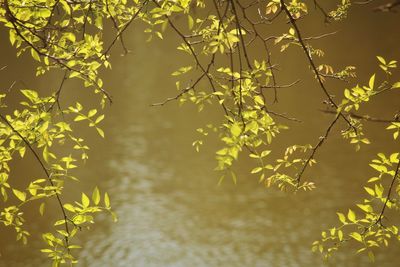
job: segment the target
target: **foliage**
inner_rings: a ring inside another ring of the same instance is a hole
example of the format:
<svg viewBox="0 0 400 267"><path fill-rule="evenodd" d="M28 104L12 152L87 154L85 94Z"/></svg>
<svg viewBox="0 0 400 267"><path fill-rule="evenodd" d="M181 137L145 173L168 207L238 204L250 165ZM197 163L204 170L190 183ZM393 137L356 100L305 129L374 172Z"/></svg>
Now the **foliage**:
<svg viewBox="0 0 400 267"><path fill-rule="evenodd" d="M98 74L100 67L111 67L108 58L110 49L121 35L124 30L139 13L142 6L138 1L128 5L126 1L67 1L63 0L45 1L40 0L24 1L12 1L6 0L1 2L0 21L9 31L9 41L16 49L17 57L27 52L39 64L35 75L43 75L52 70L64 70L59 89L48 96L42 96L33 88L20 90L25 99L8 115L2 115L8 110L5 100L7 94L1 94L2 106L0 132L1 165L0 182L1 195L5 205L0 214L0 222L6 226L13 227L16 232L16 238L26 244L30 234L25 228L24 209L28 208L31 202L39 203L39 213L44 217L46 199L55 199L59 206L61 215L60 219L54 222L54 232L43 232L43 239L48 247L41 250L52 260L54 267L64 263L72 264L77 262L73 255L72 250L80 247L74 243L74 238L80 230L89 227L94 221L94 214L101 212L110 212L116 220L116 216L111 210L108 193L101 194L96 186L90 199L84 192L81 199L70 203L63 201L61 197L66 179L78 180L73 174L74 169L87 159L89 148L81 137L77 136L73 129L76 122L83 121L96 130L100 136L105 137L99 123L105 118L101 111L107 100L111 101L109 94L103 88L103 83ZM94 93L99 94L99 108L86 110L78 101L63 109L59 106L59 99L65 81L73 78L82 80L84 86L92 89ZM23 158L27 150L34 155L43 172L43 176L38 179L29 176L27 188L16 188L10 180L10 162L19 156ZM107 48L103 43L103 20L111 20L117 32L112 43Z"/></svg>
<svg viewBox="0 0 400 267"><path fill-rule="evenodd" d="M0 222L15 229L17 238L26 244L30 234L25 228L24 210L29 202L39 202L39 214L44 214L45 198L55 199L61 211L61 218L54 223L54 231L43 233L43 238L48 247L41 251L51 258L54 266L64 263L77 263L70 250L80 247L71 242L80 229L93 223L94 214L105 211L112 213L107 193L101 194L96 186L90 199L84 192L79 201L64 203L61 197L66 179L78 180L73 174L73 170L87 160L89 148L73 129L79 121L84 121L104 138L100 124L104 117L103 110L107 102L111 102L111 96L104 88L99 72L100 68L110 68L109 55L118 40L126 54L123 36L125 31L136 19L147 25L148 42L155 38L163 39L165 34L176 34L180 39L177 49L192 59L192 64L181 67L171 73L177 80L178 94L154 105L162 105L177 99L180 104L192 103L200 109L219 107L222 113L222 120L215 125L209 124L197 130L204 138L214 132L221 141L221 147L216 151L217 171L221 172L220 183L228 175L236 182L234 163L242 156L248 156L256 162L251 171L266 187L275 186L284 191L313 190L316 183L304 179L307 168L316 163L316 155L340 120L346 125L340 134L358 149L371 143L363 129L363 122L383 121L395 140L400 132L399 115L388 121L357 113L362 105L372 102L376 95L400 89L400 83L394 76L398 62L378 56L378 64L383 73L371 75L367 85L356 85L343 91L343 99L339 101L333 97L327 87L331 80L348 81L355 77L355 66L344 66L340 71L323 61L324 51L312 45L313 40L328 37L334 33L303 38L303 30L297 23L314 14L323 14L326 23L338 23L350 14L353 3L349 0L341 0L333 11L326 11L318 1L285 0L257 1L220 0L207 1L197 0L95 0L26 0L0 0L0 23L9 30L9 40L19 55L27 53L39 64L35 74L44 75L53 70L60 70L64 72L59 88L50 95L42 96L33 88L20 90L25 100L8 115L3 115L8 109L5 100L7 93L0 95L1 105L0 141L1 159L0 188L5 206L0 215ZM365 189L369 196L357 205L361 211L361 216L349 209L347 216L338 212L340 225L322 233L322 240L313 243L313 249L329 256L345 242L353 241L361 245L359 252L366 251L373 259L373 247L386 246L391 237L399 238L398 227L393 221L389 227L382 224L388 210L398 211L399 179L399 151L387 156L380 153L370 166L380 174L370 179ZM319 89L325 96L329 108L326 112L333 115L322 136L313 144L288 146L282 158L272 158L270 145L279 134L300 119L273 111L273 104L278 101L278 89L296 86L298 79L289 84L280 84L277 77L279 53L284 53L289 49L295 49L303 54ZM39 179L29 178L26 189L16 188L9 179L11 170L9 164L18 155L23 158L27 150L32 153L43 171L44 177ZM64 83L71 79L78 79L99 98L99 107L86 109L78 101L63 109L58 104ZM276 37L266 34L265 28L282 24L286 30ZM104 28L110 24L115 32L114 38L106 46L103 36ZM193 141L193 146L199 151L204 140ZM185 17L185 24L178 22L177 17ZM389 185L382 180L391 178ZM272 97L267 96L272 90Z"/></svg>

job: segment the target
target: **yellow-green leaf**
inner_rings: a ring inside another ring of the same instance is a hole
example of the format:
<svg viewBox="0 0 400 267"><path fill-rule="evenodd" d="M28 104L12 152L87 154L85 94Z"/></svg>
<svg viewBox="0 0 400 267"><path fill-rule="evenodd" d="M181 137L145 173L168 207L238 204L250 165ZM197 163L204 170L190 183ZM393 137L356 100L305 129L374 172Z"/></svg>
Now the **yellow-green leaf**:
<svg viewBox="0 0 400 267"><path fill-rule="evenodd" d="M14 194L20 201L24 202L26 199L26 193L24 192L22 192L16 189L12 189L12 190Z"/></svg>
<svg viewBox="0 0 400 267"><path fill-rule="evenodd" d="M98 188L96 186L92 194L92 199L95 205L98 205L100 201L100 193Z"/></svg>
<svg viewBox="0 0 400 267"><path fill-rule="evenodd" d="M82 199L81 197L82 203L82 204L85 208L89 206L90 202L89 198L87 196L85 193L82 193Z"/></svg>
<svg viewBox="0 0 400 267"><path fill-rule="evenodd" d="M104 201L105 207L110 208L110 200L107 192L106 194L105 192L104 197Z"/></svg>
<svg viewBox="0 0 400 267"><path fill-rule="evenodd" d="M351 222L355 222L356 220L356 216L354 212L354 210L353 212L350 208L347 215L348 218Z"/></svg>
<svg viewBox="0 0 400 267"><path fill-rule="evenodd" d="M40 204L39 211L40 215L43 216L44 215L45 207L45 202L43 202Z"/></svg>

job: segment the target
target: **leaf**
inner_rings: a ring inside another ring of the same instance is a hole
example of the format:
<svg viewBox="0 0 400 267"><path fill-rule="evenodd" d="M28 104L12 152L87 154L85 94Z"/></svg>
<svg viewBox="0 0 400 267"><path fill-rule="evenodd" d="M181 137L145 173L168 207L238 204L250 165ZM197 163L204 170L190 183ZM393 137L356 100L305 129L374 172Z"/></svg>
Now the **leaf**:
<svg viewBox="0 0 400 267"><path fill-rule="evenodd" d="M368 182L369 183L370 183L380 180L380 178L378 177L373 177L369 179Z"/></svg>
<svg viewBox="0 0 400 267"><path fill-rule="evenodd" d="M399 153L394 153L390 155L390 162L393 163L398 163L399 158L398 160Z"/></svg>
<svg viewBox="0 0 400 267"><path fill-rule="evenodd" d="M26 150L26 147L21 147L18 151L20 155L21 158L23 158L25 154Z"/></svg>
<svg viewBox="0 0 400 267"><path fill-rule="evenodd" d="M22 192L16 189L12 189L12 190L14 194L20 201L24 202L26 199L26 193L24 192Z"/></svg>
<svg viewBox="0 0 400 267"><path fill-rule="evenodd" d="M347 217L351 222L355 222L356 220L356 216L354 212L350 209L349 210L347 216Z"/></svg>
<svg viewBox="0 0 400 267"><path fill-rule="evenodd" d="M33 90L25 89L20 91L22 92L21 93L25 96L30 100L33 102L37 100L39 97L37 92Z"/></svg>
<svg viewBox="0 0 400 267"><path fill-rule="evenodd" d="M82 204L86 209L89 205L90 203L90 201L88 197L85 193L82 193L82 199L81 197L82 203Z"/></svg>
<svg viewBox="0 0 400 267"><path fill-rule="evenodd" d="M254 99L255 103L256 103L262 106L264 105L264 101L262 97L258 95L254 96Z"/></svg>
<svg viewBox="0 0 400 267"><path fill-rule="evenodd" d="M95 205L98 205L100 201L100 193L98 188L96 186L92 194L92 199Z"/></svg>
<svg viewBox="0 0 400 267"><path fill-rule="evenodd" d="M374 187L376 195L378 196L376 197L382 197L384 189L382 185L380 183L379 185L375 184L375 187Z"/></svg>
<svg viewBox="0 0 400 267"><path fill-rule="evenodd" d="M161 39L163 39L163 36L161 32L155 31L157 32L155 32L157 36Z"/></svg>
<svg viewBox="0 0 400 267"><path fill-rule="evenodd" d="M97 124L103 120L105 116L103 113L102 115L101 115L95 120L95 124Z"/></svg>
<svg viewBox="0 0 400 267"><path fill-rule="evenodd" d="M110 211L113 221L113 222L117 222L118 221L118 217L117 217L116 213L111 211L111 213Z"/></svg>
<svg viewBox="0 0 400 267"><path fill-rule="evenodd" d="M78 122L76 121L81 121L87 119L86 117L82 115L79 115L75 117L74 120L74 121Z"/></svg>
<svg viewBox="0 0 400 267"><path fill-rule="evenodd" d="M75 36L72 32L68 32L64 34L64 37L69 40L73 43L76 41L76 37Z"/></svg>
<svg viewBox="0 0 400 267"><path fill-rule="evenodd" d="M56 158L54 154L48 151L48 147L46 146L45 146L42 153L43 157L43 159L44 159L46 163L48 163L50 158L56 159L54 158Z"/></svg>
<svg viewBox="0 0 400 267"><path fill-rule="evenodd" d="M346 218L344 214L342 213L337 212L337 214L339 218L340 221L344 224L346 224Z"/></svg>
<svg viewBox="0 0 400 267"><path fill-rule="evenodd" d="M45 207L45 202L43 202L40 204L39 211L40 215L43 216L44 215Z"/></svg>
<svg viewBox="0 0 400 267"><path fill-rule="evenodd" d="M380 56L377 56L377 59L384 65L386 65L386 62L384 58Z"/></svg>
<svg viewBox="0 0 400 267"><path fill-rule="evenodd" d="M235 173L236 172L231 171L231 176L234 184L236 185L237 183L237 177Z"/></svg>
<svg viewBox="0 0 400 267"><path fill-rule="evenodd" d="M373 164L369 164L370 167L371 165L371 167L379 172L383 172L385 173L387 172L387 168L385 166L381 165Z"/></svg>
<svg viewBox="0 0 400 267"><path fill-rule="evenodd" d="M271 150L265 150L261 153L261 157L265 157L271 153Z"/></svg>
<svg viewBox="0 0 400 267"><path fill-rule="evenodd" d="M71 71L70 76L69 74L69 78L71 78L76 77L82 75L80 73L75 71Z"/></svg>
<svg viewBox="0 0 400 267"><path fill-rule="evenodd" d="M75 207L72 205L68 203L64 204L63 207L67 210L71 212L75 212Z"/></svg>
<svg viewBox="0 0 400 267"><path fill-rule="evenodd" d="M370 79L369 82L369 88L372 89L373 89L375 80L375 74L373 74Z"/></svg>
<svg viewBox="0 0 400 267"><path fill-rule="evenodd" d="M97 113L97 110L95 109L93 109L89 111L88 116L89 118L93 116Z"/></svg>
<svg viewBox="0 0 400 267"><path fill-rule="evenodd" d="M237 123L233 123L230 129L231 134L235 137L238 137L241 133L242 132L241 128Z"/></svg>
<svg viewBox="0 0 400 267"><path fill-rule="evenodd" d="M100 136L103 138L105 137L104 132L103 130L97 127L96 128L96 129Z"/></svg>
<svg viewBox="0 0 400 267"><path fill-rule="evenodd" d="M16 40L16 35L15 31L10 31L9 34L9 39L12 45L14 45L14 44Z"/></svg>
<svg viewBox="0 0 400 267"><path fill-rule="evenodd" d="M253 174L258 173L263 170L262 169L261 167L257 167L255 168L250 172Z"/></svg>
<svg viewBox="0 0 400 267"><path fill-rule="evenodd" d="M353 232L348 235L350 236L357 241L362 242L362 238L361 234L360 234L357 232Z"/></svg>
<svg viewBox="0 0 400 267"><path fill-rule="evenodd" d="M338 230L338 235L339 241L342 241L343 239L343 231L342 230Z"/></svg>
<svg viewBox="0 0 400 267"><path fill-rule="evenodd" d="M193 16L188 15L188 26L190 30L192 29L194 25L194 21L192 17Z"/></svg>
<svg viewBox="0 0 400 267"><path fill-rule="evenodd" d="M35 49L31 48L31 54L33 58L34 60L35 58L35 60L40 62L40 57L38 53Z"/></svg>
<svg viewBox="0 0 400 267"><path fill-rule="evenodd" d="M372 189L368 187L364 187L364 188L369 195L374 196L375 196L375 191Z"/></svg>
<svg viewBox="0 0 400 267"><path fill-rule="evenodd" d="M371 262L375 262L375 257L374 253L370 250L368 252L368 256L371 261Z"/></svg>
<svg viewBox="0 0 400 267"><path fill-rule="evenodd" d="M392 89L399 88L400 88L400 82L397 82L392 85Z"/></svg>
<svg viewBox="0 0 400 267"><path fill-rule="evenodd" d="M356 205L362 210L366 212L372 212L372 207L370 205L358 204Z"/></svg>
<svg viewBox="0 0 400 267"><path fill-rule="evenodd" d="M107 192L106 194L105 192L104 197L104 203L106 208L110 208L110 200Z"/></svg>

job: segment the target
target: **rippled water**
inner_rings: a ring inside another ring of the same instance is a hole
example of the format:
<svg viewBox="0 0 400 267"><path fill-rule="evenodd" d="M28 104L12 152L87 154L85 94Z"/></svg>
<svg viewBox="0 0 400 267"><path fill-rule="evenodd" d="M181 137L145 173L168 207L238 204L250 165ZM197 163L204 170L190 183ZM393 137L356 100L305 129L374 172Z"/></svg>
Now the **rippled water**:
<svg viewBox="0 0 400 267"><path fill-rule="evenodd" d="M113 89L114 105L107 111L106 132L106 141L95 138L91 140L91 157L87 165L77 176L82 178L82 190L91 190L94 183L110 193L114 208L119 216L119 223L114 223L106 216L98 218L99 223L88 232L82 233L81 241L84 247L81 253L79 266L163 267L198 266L285 266L289 267L328 266L376 266L389 267L398 266L399 243L394 243L390 249L378 253L376 265L369 263L366 257L358 257L344 251L331 262L324 264L319 256L311 253L309 244L319 237L320 231L336 223L335 211L347 209L349 205L362 196L360 185L370 173L365 167L372 155L379 150L392 151L386 142L366 147L365 153L354 159L353 147L342 141L339 134L332 135L318 157L322 163L314 168L312 173L319 188L313 192L292 195L265 188L258 184L256 178L248 174L250 166L245 160L237 168L239 180L235 187L230 180L217 187L218 175L213 171L214 165L213 153L219 144L211 139L201 153L194 152L190 143L197 138L194 129L201 126L210 119L218 120L218 112L198 113L190 107L179 108L173 103L161 108L150 108L149 104L156 102L174 94L173 81L168 75L181 63L171 59L168 51L173 51L173 39L163 43L143 44L143 36L131 30L128 41L133 53L126 57L115 57L113 71L105 74L106 85ZM378 54L385 47L390 47L391 51L382 51L386 56L400 59L398 44L392 38L381 36L372 19L359 24L352 21L354 28L341 34L343 39L352 34L359 34L362 46L356 54L345 53L342 58L350 57L349 62L366 60L360 55ZM33 237L27 249L15 244L12 232L4 232L2 227L0 245L0 266L49 266L34 249L42 248L41 242L37 237ZM294 136L282 134L281 145L305 142L314 142L325 126L328 115L318 113L314 107L301 109L299 114L306 122L299 126L294 125L298 134ZM283 91L281 105L295 113L301 103L308 100L302 90L310 90L315 87L312 79L307 80L292 92ZM286 63L296 76L307 75L307 67L301 55L294 58L288 57ZM345 51L349 48L361 47L342 43L339 38L338 43L328 45L334 51ZM48 227L46 218L35 218L32 229L42 229ZM68 85L69 91L64 95L65 99L73 99L81 88ZM371 139L379 141L381 137L379 128L371 128ZM383 101L397 103L399 99L398 95ZM386 20L387 25L398 20L398 16ZM320 103L321 99L317 96L309 102ZM375 38L380 38L384 44L375 44ZM365 67L372 71L376 66ZM18 173L25 173L20 166ZM400 34L394 34L398 41Z"/></svg>

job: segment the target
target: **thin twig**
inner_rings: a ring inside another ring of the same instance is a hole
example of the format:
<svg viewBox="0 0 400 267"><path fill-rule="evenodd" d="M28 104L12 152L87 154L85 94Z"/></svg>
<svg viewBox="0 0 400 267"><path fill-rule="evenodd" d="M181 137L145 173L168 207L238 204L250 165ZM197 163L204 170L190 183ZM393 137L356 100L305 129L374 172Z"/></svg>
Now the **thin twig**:
<svg viewBox="0 0 400 267"><path fill-rule="evenodd" d="M391 195L391 193L398 175L399 175L400 163L400 159L399 157L399 161L397 164L395 173L393 176L389 189L387 194L386 199L380 213L378 218L376 221L376 223L381 223L382 218L384 214L386 208Z"/></svg>
<svg viewBox="0 0 400 267"><path fill-rule="evenodd" d="M363 120L372 122L383 123L387 123L398 122L398 120L394 119L385 119L372 117L368 115L362 115L356 114L352 112L348 114L354 118ZM331 110L323 110L321 109L320 111L326 113L331 114L335 114L338 112Z"/></svg>
<svg viewBox="0 0 400 267"><path fill-rule="evenodd" d="M339 117L339 114L337 114L334 119L329 125L325 132L324 136L322 136L320 137L318 142L312 149L312 151L310 155L307 159L299 173L298 173L296 178L297 182L297 187L301 186L300 185L301 178L306 169L309 165L310 162L314 157L317 151L323 144L326 139L327 139L330 132L333 127L336 123Z"/></svg>
<svg viewBox="0 0 400 267"><path fill-rule="evenodd" d="M321 89L322 89L332 105L338 110L339 108L329 93L322 80L322 78L318 71L316 66L312 58L311 57L310 53L302 38L301 33L297 24L295 20L286 6L285 2L284 0L280 0L281 4L281 7L289 18L290 22L294 28L298 37L298 40L316 76ZM342 112L337 113L342 117L353 130L357 133L357 130L348 119Z"/></svg>

